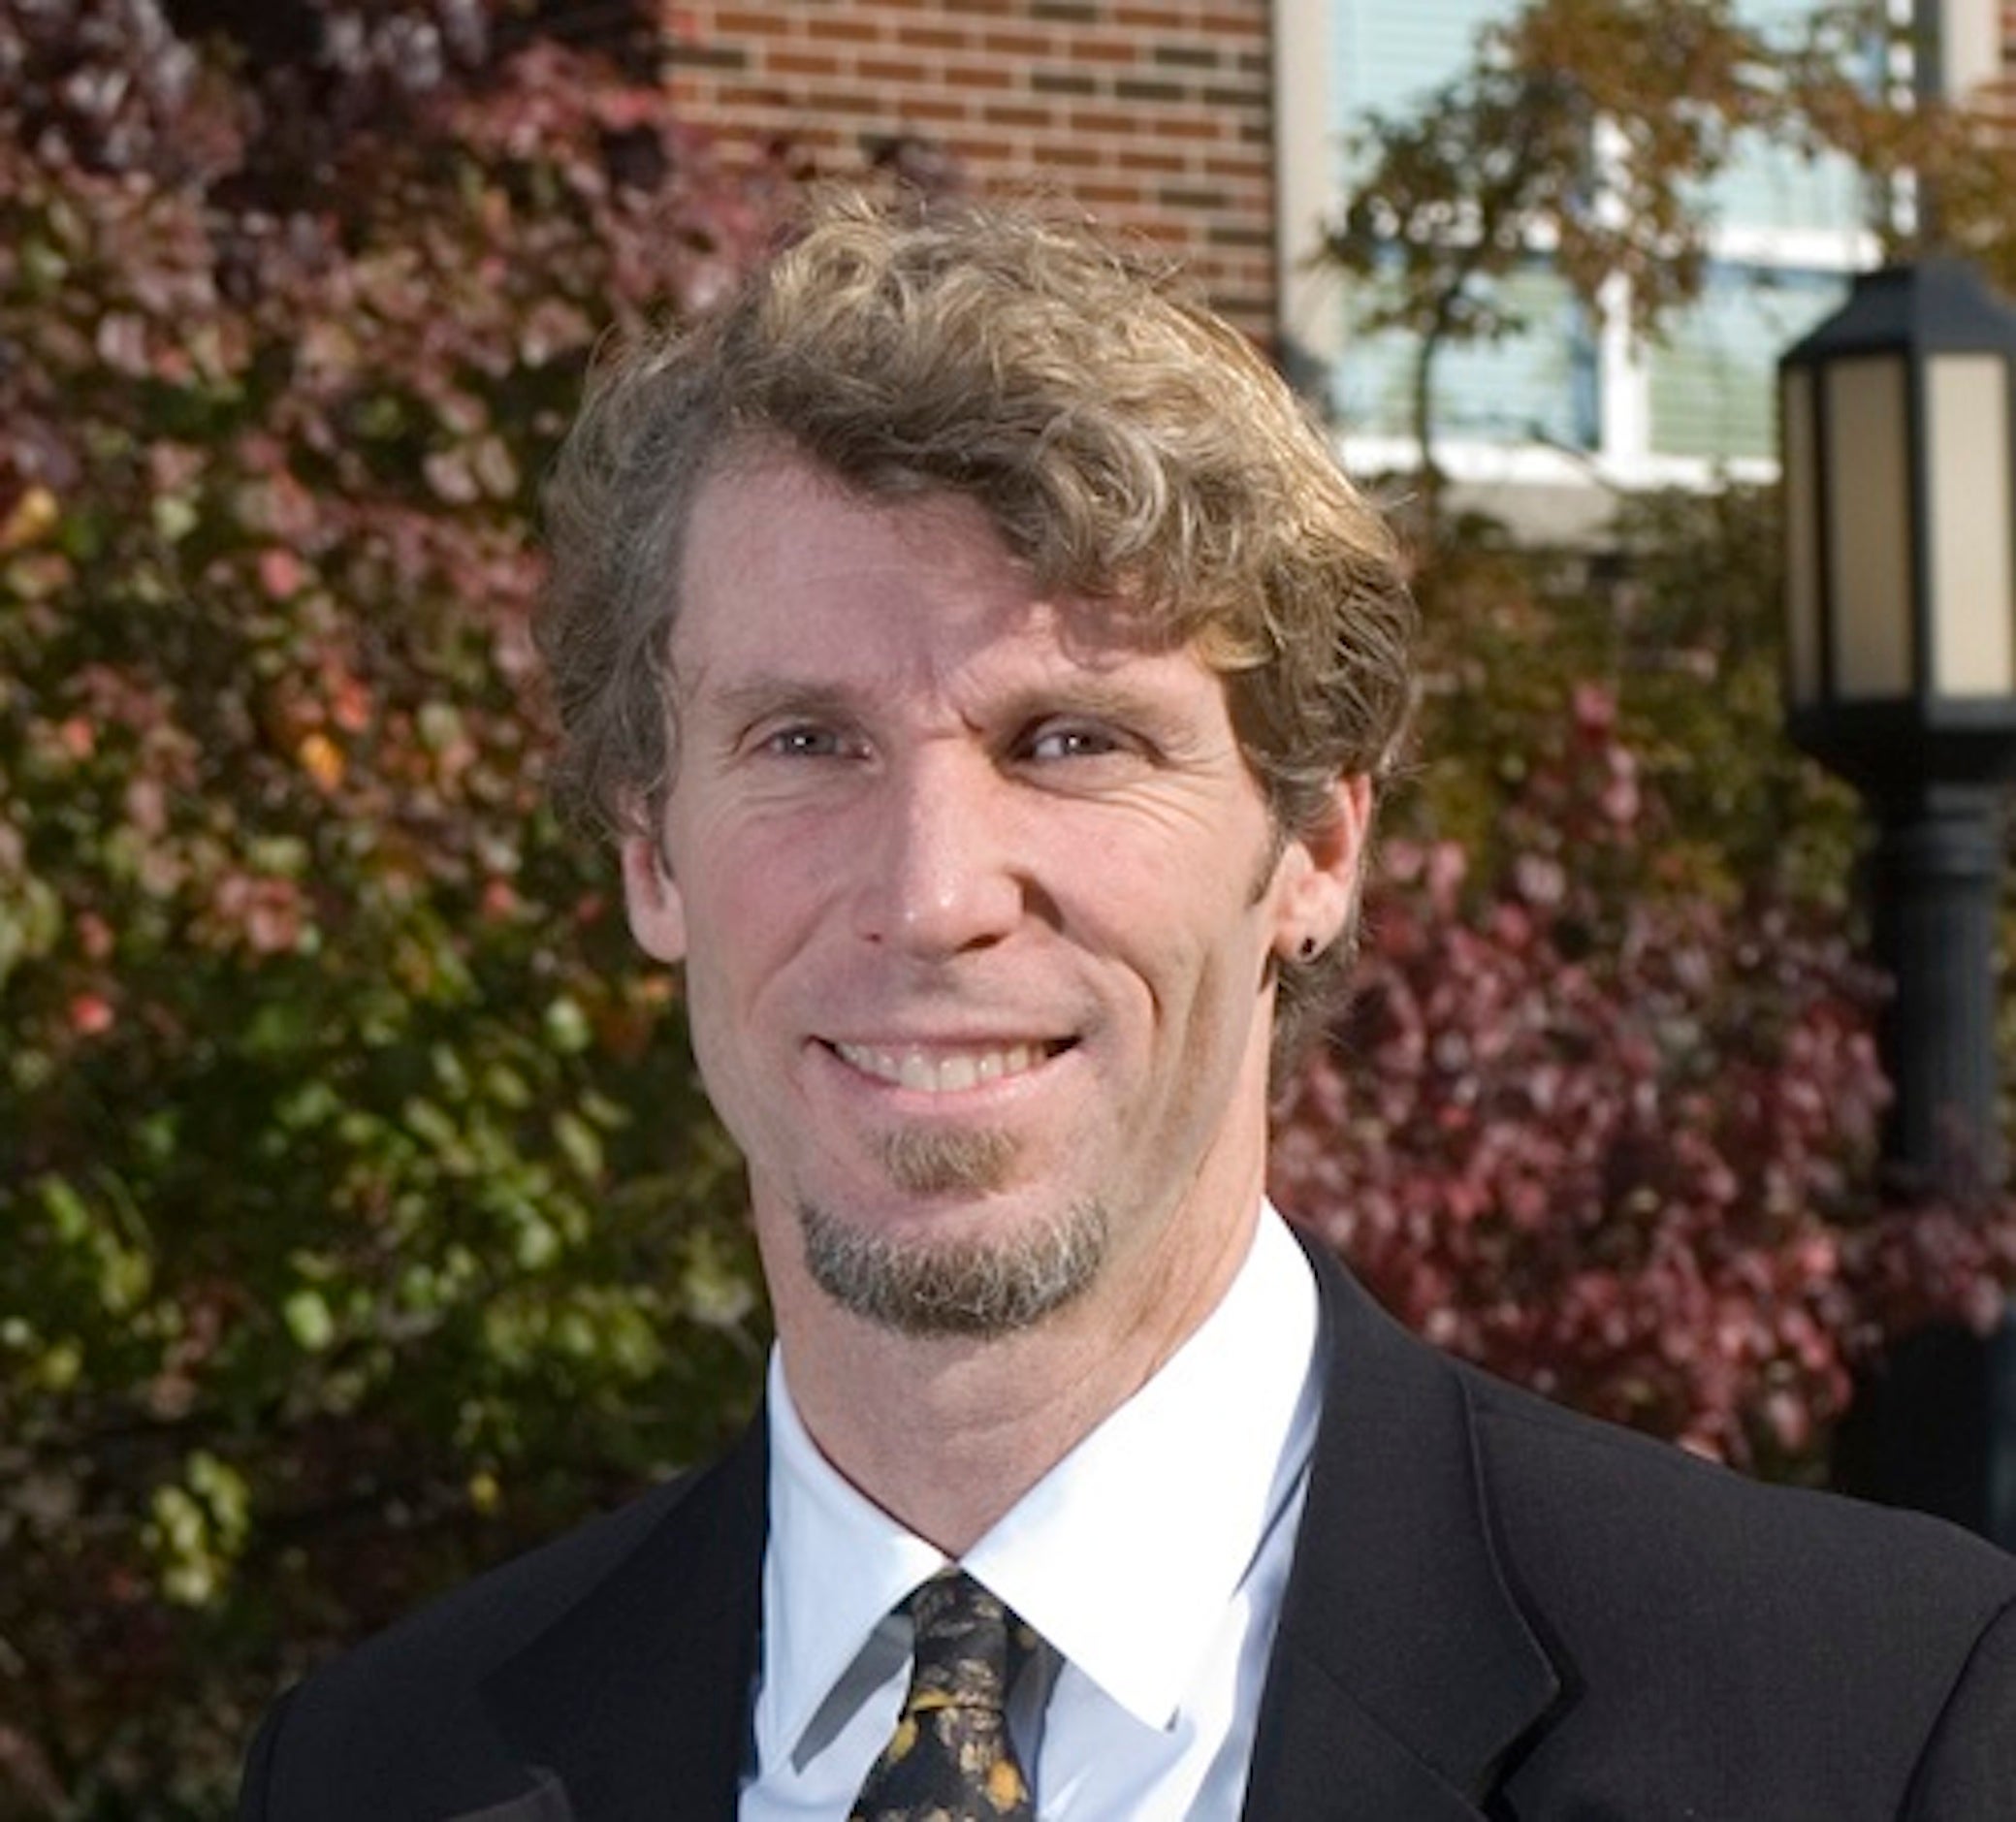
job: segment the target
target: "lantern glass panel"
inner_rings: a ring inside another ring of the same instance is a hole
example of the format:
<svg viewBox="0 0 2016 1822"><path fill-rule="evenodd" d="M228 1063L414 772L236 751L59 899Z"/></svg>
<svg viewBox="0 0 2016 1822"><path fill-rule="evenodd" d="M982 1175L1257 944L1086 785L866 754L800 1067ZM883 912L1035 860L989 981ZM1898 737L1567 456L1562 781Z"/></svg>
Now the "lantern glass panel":
<svg viewBox="0 0 2016 1822"><path fill-rule="evenodd" d="M1781 373L1782 498L1786 570L1788 694L1793 707L1806 707L1818 699L1821 689L1819 507L1812 373L1808 368L1787 367Z"/></svg>
<svg viewBox="0 0 2016 1822"><path fill-rule="evenodd" d="M1905 367L1902 356L1841 359L1825 369L1826 422L1823 471L1828 491L1827 544L1832 600L1833 692L1841 699L1906 697L1912 690L1911 487Z"/></svg>
<svg viewBox="0 0 2016 1822"><path fill-rule="evenodd" d="M2012 561L2008 379L2005 362L1995 354L1936 355L1927 363L1926 395L1930 528L1930 605L1934 634L1934 687L1940 695L1958 697L2005 696L2016 691L2016 561Z"/></svg>

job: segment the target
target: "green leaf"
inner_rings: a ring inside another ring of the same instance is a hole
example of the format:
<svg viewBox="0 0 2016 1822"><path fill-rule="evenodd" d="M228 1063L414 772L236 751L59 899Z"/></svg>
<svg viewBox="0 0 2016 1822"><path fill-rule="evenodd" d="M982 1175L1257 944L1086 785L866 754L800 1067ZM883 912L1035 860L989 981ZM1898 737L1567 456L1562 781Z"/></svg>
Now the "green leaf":
<svg viewBox="0 0 2016 1822"><path fill-rule="evenodd" d="M572 1111L562 1110L555 1115L553 1122L554 1135L577 1174L590 1185L599 1183L604 1175L606 1161L601 1137L590 1123Z"/></svg>
<svg viewBox="0 0 2016 1822"><path fill-rule="evenodd" d="M336 1336L336 1324L327 1299L322 1291L313 1287L303 1287L288 1295L282 1305L282 1315L288 1331L301 1349L310 1354L321 1353L331 1346Z"/></svg>

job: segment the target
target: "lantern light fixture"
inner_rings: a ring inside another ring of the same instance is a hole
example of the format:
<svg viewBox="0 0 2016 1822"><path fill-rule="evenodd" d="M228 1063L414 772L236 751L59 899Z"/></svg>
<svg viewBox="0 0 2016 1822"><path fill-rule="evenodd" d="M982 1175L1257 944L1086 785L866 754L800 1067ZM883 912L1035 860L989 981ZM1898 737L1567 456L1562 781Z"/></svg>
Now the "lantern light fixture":
<svg viewBox="0 0 2016 1822"><path fill-rule="evenodd" d="M1860 275L1845 305L1789 350L1779 368L1786 581L1786 680L1789 730L1799 746L1875 798L1934 783L1987 783L2016 770L2016 315L1964 261L1938 257Z"/></svg>

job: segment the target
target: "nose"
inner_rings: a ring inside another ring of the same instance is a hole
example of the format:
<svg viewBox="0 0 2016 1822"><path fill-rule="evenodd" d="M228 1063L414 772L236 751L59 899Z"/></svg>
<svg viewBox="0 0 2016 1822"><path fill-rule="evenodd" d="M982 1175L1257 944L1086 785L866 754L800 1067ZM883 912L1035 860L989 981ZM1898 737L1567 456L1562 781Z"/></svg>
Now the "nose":
<svg viewBox="0 0 2016 1822"><path fill-rule="evenodd" d="M1016 860L1005 783L981 754L966 751L924 751L911 756L880 779L875 794L874 827L857 859L863 875L858 903L858 928L864 939L926 959L943 959L1000 942L1012 931L1025 907L1024 880Z"/></svg>

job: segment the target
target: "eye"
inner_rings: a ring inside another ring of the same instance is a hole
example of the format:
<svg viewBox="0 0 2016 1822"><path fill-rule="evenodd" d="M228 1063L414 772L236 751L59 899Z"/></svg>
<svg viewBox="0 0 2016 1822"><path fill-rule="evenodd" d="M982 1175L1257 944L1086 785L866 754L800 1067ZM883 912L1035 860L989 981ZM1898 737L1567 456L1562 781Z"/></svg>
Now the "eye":
<svg viewBox="0 0 2016 1822"><path fill-rule="evenodd" d="M1129 749L1129 743L1115 731L1100 724L1073 721L1043 723L1030 731L1022 743L1022 753L1027 759L1040 763L1106 757Z"/></svg>
<svg viewBox="0 0 2016 1822"><path fill-rule="evenodd" d="M813 759L848 756L860 751L860 743L833 726L810 722L794 722L774 728L762 734L755 747L759 752L776 757Z"/></svg>

